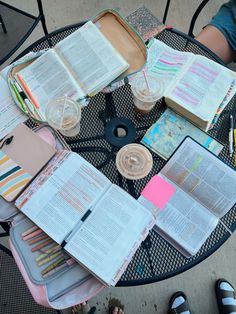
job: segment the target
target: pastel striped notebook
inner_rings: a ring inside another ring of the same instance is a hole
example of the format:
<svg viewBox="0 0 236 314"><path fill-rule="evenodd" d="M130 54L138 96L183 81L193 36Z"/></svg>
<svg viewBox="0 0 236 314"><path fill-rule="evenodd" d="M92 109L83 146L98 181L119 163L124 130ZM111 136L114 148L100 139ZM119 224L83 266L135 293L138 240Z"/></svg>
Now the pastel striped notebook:
<svg viewBox="0 0 236 314"><path fill-rule="evenodd" d="M18 165L7 155L3 152L0 151L0 195L4 198L9 201L13 200L19 193L26 184L32 179L32 175L28 173Z"/></svg>
<svg viewBox="0 0 236 314"><path fill-rule="evenodd" d="M23 124L19 124L13 131L0 141L0 194L6 201L13 201L33 178L37 175L40 171L54 155L56 153L56 149L43 140L40 136Z"/></svg>

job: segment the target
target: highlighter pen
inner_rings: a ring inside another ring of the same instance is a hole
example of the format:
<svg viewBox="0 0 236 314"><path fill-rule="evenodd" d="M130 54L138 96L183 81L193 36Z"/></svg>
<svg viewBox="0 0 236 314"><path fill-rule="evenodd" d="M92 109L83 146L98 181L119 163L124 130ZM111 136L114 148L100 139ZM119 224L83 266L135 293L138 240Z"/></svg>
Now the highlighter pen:
<svg viewBox="0 0 236 314"><path fill-rule="evenodd" d="M229 136L229 153L231 158L232 156L234 151L233 142L234 142L233 135L233 117L234 116L230 115L230 121Z"/></svg>
<svg viewBox="0 0 236 314"><path fill-rule="evenodd" d="M31 245L39 242L49 237L48 236L47 234L43 234L41 235L40 235L36 237L35 237L27 242L29 243L27 244Z"/></svg>
<svg viewBox="0 0 236 314"><path fill-rule="evenodd" d="M30 240L31 239L43 233L44 233L42 229L38 229L28 234L22 238L24 241Z"/></svg>
<svg viewBox="0 0 236 314"><path fill-rule="evenodd" d="M41 272L42 275L44 275L56 267L60 265L65 262L66 257L62 255L63 256L61 256L55 261L50 264L44 269Z"/></svg>
<svg viewBox="0 0 236 314"><path fill-rule="evenodd" d="M27 96L21 87L16 80L14 80L14 84L21 97L30 111L34 114L35 110L34 106L33 105L29 100Z"/></svg>
<svg viewBox="0 0 236 314"><path fill-rule="evenodd" d="M60 270L66 267L68 267L68 265L63 259L62 263L57 266L56 266L47 272L45 271L42 275L43 278L46 278L50 276L55 273L56 273Z"/></svg>
<svg viewBox="0 0 236 314"><path fill-rule="evenodd" d="M21 234L22 238L35 231L40 228L38 226L34 226L30 228L25 231Z"/></svg>
<svg viewBox="0 0 236 314"><path fill-rule="evenodd" d="M46 259L45 258L50 256L50 254L57 253L55 252L62 251L62 249L60 245L56 245L56 246L52 248L47 250L46 252L41 254L35 259L37 263L38 262L41 261L42 259Z"/></svg>
<svg viewBox="0 0 236 314"><path fill-rule="evenodd" d="M22 98L15 85L11 82L11 86L16 96L16 97L18 100L21 106L22 110L26 113L28 113L28 111L23 99Z"/></svg>
<svg viewBox="0 0 236 314"><path fill-rule="evenodd" d="M37 261L38 266L41 266L53 260L58 257L62 258L61 257L65 258L64 257L64 253L63 255L62 251L57 251L59 252L56 252L48 256L43 259L42 259L39 261Z"/></svg>
<svg viewBox="0 0 236 314"><path fill-rule="evenodd" d="M29 88L20 74L17 74L18 79L23 87L25 91L26 91L29 96L31 100L33 105L34 105L36 109L39 109L40 107L37 101L33 95Z"/></svg>
<svg viewBox="0 0 236 314"><path fill-rule="evenodd" d="M53 240L49 238L49 239L37 245L32 248L31 249L32 253L33 252L37 251L54 242Z"/></svg>
<svg viewBox="0 0 236 314"><path fill-rule="evenodd" d="M14 84L19 93L23 100L27 99L27 97L25 93L20 86L16 80L14 80Z"/></svg>

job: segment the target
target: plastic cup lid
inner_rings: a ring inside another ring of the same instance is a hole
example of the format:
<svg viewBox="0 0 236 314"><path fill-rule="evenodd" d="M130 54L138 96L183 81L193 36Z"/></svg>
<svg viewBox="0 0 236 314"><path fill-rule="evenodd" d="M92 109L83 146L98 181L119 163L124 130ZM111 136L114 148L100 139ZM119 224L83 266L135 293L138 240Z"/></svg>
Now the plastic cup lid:
<svg viewBox="0 0 236 314"><path fill-rule="evenodd" d="M135 180L143 178L149 173L152 167L153 163L153 161L151 153L143 146L139 144L128 144L119 150L116 157L116 165L118 170L124 177L128 179Z"/></svg>
<svg viewBox="0 0 236 314"><path fill-rule="evenodd" d="M59 98L55 99L48 103L47 107L46 108L45 114L47 122L53 127L57 129L65 129L70 128L77 124L80 120L81 116L81 106L76 102L68 97L64 96Z"/></svg>
<svg viewBox="0 0 236 314"><path fill-rule="evenodd" d="M161 80L151 76L147 76L148 83L148 87L147 85L144 77L142 76L138 76L132 83L131 85L131 89L134 95L139 99L143 101L156 101L158 100L163 96L164 92L164 86L162 81Z"/></svg>

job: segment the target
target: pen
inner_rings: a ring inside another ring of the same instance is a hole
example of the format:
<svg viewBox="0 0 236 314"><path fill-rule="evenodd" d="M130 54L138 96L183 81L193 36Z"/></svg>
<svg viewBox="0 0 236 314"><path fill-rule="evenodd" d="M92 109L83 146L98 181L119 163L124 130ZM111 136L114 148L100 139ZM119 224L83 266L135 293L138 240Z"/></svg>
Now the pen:
<svg viewBox="0 0 236 314"><path fill-rule="evenodd" d="M49 257L49 255L57 252L63 249L60 247L62 246L58 245L50 249L46 250L46 252L41 254L35 259L37 263L38 262L41 261L41 260L47 258L45 257Z"/></svg>
<svg viewBox="0 0 236 314"><path fill-rule="evenodd" d="M15 87L23 100L26 105L31 112L31 113L35 114L35 110L36 111L34 106L33 105L29 100L27 96L19 84L15 79L14 82Z"/></svg>
<svg viewBox="0 0 236 314"><path fill-rule="evenodd" d="M41 275L43 276L41 277L46 278L57 272L62 269L69 266L68 265L67 263L63 261L61 265L60 263L57 267L56 265L55 268L53 268L50 270L46 272L46 271Z"/></svg>
<svg viewBox="0 0 236 314"><path fill-rule="evenodd" d="M59 252L56 252L52 254L47 257L44 257L46 258L39 260L41 261L37 261L38 266L41 266L53 260L57 257L63 257L64 259L64 253L63 255L62 251L57 251Z"/></svg>
<svg viewBox="0 0 236 314"><path fill-rule="evenodd" d="M60 270L71 265L75 262L72 258L69 258L67 261L66 259L58 263L57 266L53 266L55 267L50 270L46 271L44 271L43 277L46 278L51 275Z"/></svg>
<svg viewBox="0 0 236 314"><path fill-rule="evenodd" d="M17 76L20 82L29 96L32 102L36 109L39 109L40 107L37 101L30 90L29 87L28 87L20 74L17 74Z"/></svg>
<svg viewBox="0 0 236 314"><path fill-rule="evenodd" d="M56 267L60 265L62 264L60 263L64 263L65 259L65 256L60 256L57 260L50 264L44 269L41 272L42 275L44 275Z"/></svg>
<svg viewBox="0 0 236 314"><path fill-rule="evenodd" d="M37 236L41 234L42 233L44 233L43 230L39 229L36 230L30 233L25 236L24 235L22 239L24 240L24 241L32 239L32 238Z"/></svg>
<svg viewBox="0 0 236 314"><path fill-rule="evenodd" d="M20 95L23 100L31 112L34 113L34 106L32 105L24 91L23 91L21 87L16 80L14 80L14 84Z"/></svg>
<svg viewBox="0 0 236 314"><path fill-rule="evenodd" d="M236 129L234 129L234 148L236 148ZM234 166L236 166L236 152L235 150L234 162Z"/></svg>
<svg viewBox="0 0 236 314"><path fill-rule="evenodd" d="M230 121L229 136L229 153L231 158L232 156L234 151L233 142L234 141L233 138L233 117L234 116L230 115Z"/></svg>
<svg viewBox="0 0 236 314"><path fill-rule="evenodd" d="M36 237L35 237L27 242L29 243L27 244L31 245L41 241L49 237L48 236L47 234L43 234L41 235L40 235Z"/></svg>
<svg viewBox="0 0 236 314"><path fill-rule="evenodd" d="M46 246L54 242L53 240L49 238L50 239L48 239L45 241L37 245L32 248L31 249L32 252L34 252L45 247Z"/></svg>
<svg viewBox="0 0 236 314"><path fill-rule="evenodd" d="M30 228L22 233L21 236L24 237L33 232L37 230L38 229L40 229L36 226L34 226Z"/></svg>
<svg viewBox="0 0 236 314"><path fill-rule="evenodd" d="M14 80L14 84L19 93L23 100L27 99L27 97L25 93L20 86L16 80Z"/></svg>
<svg viewBox="0 0 236 314"><path fill-rule="evenodd" d="M21 106L21 107L25 113L29 113L28 112L27 108L22 98L17 89L15 85L11 82L11 85L14 92Z"/></svg>

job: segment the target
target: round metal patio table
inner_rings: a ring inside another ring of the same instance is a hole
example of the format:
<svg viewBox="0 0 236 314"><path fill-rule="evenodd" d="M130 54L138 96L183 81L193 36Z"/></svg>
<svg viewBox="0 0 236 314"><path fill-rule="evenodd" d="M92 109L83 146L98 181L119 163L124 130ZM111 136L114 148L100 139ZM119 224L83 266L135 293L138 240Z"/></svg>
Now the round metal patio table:
<svg viewBox="0 0 236 314"><path fill-rule="evenodd" d="M113 183L117 184L136 198L138 198L141 191L152 176L158 172L165 162L162 158L153 153L154 165L150 174L143 179L132 181L126 179L119 174L116 168L115 162L116 154L119 149L111 144L106 140L104 131L107 124L111 119L118 117L126 117L134 123L136 130L136 137L134 142L139 143L146 131L160 116L166 108L163 100L158 101L154 109L148 114L140 119L134 111L132 96L129 85L127 84L109 94L100 93L91 98L90 104L83 110L82 119L81 132L79 136L74 138L65 138L72 150L80 154L108 177ZM219 223L217 227L196 255L188 259L186 258L154 231L151 231L134 256L128 267L116 286L130 286L151 283L171 277L184 271L194 266L202 261L219 248L231 234ZM174 29L166 29L156 37L173 48L178 50L191 52L197 54L203 55L217 62L223 64L221 60L209 50L190 37ZM235 105L235 96L222 114L219 120L213 129L209 133L221 141L225 146L220 156L225 162L232 165L232 159L229 158L228 149L228 118L230 113L235 114L234 103ZM37 41L21 53L19 57L23 56L30 51L36 51L54 46L58 42L80 27L84 23L79 23L55 31ZM223 223L233 232L236 225L236 205L222 219Z"/></svg>

